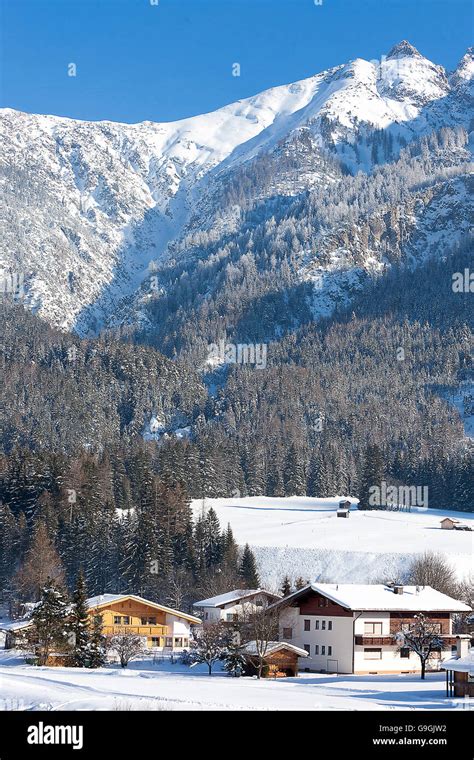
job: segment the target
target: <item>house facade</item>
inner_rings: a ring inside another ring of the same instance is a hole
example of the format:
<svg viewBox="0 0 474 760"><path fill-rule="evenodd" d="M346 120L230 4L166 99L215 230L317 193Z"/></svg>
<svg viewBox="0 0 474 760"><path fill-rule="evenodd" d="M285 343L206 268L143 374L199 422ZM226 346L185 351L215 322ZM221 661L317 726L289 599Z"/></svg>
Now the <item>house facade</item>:
<svg viewBox="0 0 474 760"><path fill-rule="evenodd" d="M456 647L456 640L452 628L454 613L470 611L468 606L428 587L343 584L311 584L273 604L272 608L279 610L279 640L292 643L306 651L308 656L300 666L310 671L363 674L392 673L414 673L420 671L420 660L416 653L400 647L395 635L413 623L416 615L422 612L433 623L446 648L441 652L435 652L429 664L431 669L438 669L442 658L451 656Z"/></svg>
<svg viewBox="0 0 474 760"><path fill-rule="evenodd" d="M264 589L238 589L216 596L193 603L193 608L201 615L204 625L213 623L224 622L228 623L237 622L250 613L254 612L266 607L280 599L281 597Z"/></svg>
<svg viewBox="0 0 474 760"><path fill-rule="evenodd" d="M201 625L201 620L196 617L134 595L124 594L105 594L87 599L88 612L90 619L96 614L101 614L103 622L103 634L112 635L126 631L142 636L148 650L156 652L170 653L182 651L188 648L191 636L191 630L193 626ZM17 636L32 626L32 621L27 619L5 625L5 648L14 648Z"/></svg>
<svg viewBox="0 0 474 760"><path fill-rule="evenodd" d="M130 631L144 638L148 649L167 652L180 651L189 647L192 626L201 625L201 620L195 616L184 613L134 595L124 595L104 594L87 600L90 618L97 613L101 614L103 621L103 628L104 634L109 635L125 631Z"/></svg>

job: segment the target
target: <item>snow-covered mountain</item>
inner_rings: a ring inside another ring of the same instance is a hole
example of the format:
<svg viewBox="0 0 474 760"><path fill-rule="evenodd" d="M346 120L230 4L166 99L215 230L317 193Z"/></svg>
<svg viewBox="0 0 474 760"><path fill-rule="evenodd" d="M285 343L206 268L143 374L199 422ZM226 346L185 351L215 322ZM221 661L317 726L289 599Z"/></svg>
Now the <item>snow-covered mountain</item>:
<svg viewBox="0 0 474 760"><path fill-rule="evenodd" d="M426 59L405 40L378 61L355 60L295 83L276 87L208 114L169 123L120 124L108 122L83 122L60 117L27 114L8 109L0 110L1 154L1 190L4 209L0 266L4 273L24 274L27 303L52 324L84 334L99 330L106 323L112 323L149 274L150 261L161 262L175 253L177 241L185 234L215 225L223 187L253 161L275 162L271 182L259 191L264 195L290 196L307 189L329 185L342 173L370 172L374 165L394 158L404 145L440 127L459 125L469 130L472 101L472 51L468 51L453 74ZM374 137L383 130L390 142L390 153L383 152ZM298 171L284 171L292 154ZM232 208L221 217L226 226L232 223ZM312 263L306 261L302 277L306 277ZM464 193L457 187L452 191L460 197Z"/></svg>

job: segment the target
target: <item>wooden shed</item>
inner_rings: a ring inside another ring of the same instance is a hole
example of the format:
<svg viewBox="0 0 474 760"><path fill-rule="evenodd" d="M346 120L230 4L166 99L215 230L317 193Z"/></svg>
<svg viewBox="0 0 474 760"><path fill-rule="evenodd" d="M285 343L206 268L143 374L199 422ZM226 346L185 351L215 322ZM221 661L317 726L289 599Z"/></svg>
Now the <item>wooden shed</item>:
<svg viewBox="0 0 474 760"><path fill-rule="evenodd" d="M264 666L263 677L293 677L298 675L298 659L301 657L307 657L309 652L286 642L280 642L269 642L266 648L264 659ZM243 649L243 654L246 661L245 675L255 675L258 670L259 659L257 655L257 648L255 640L247 643Z"/></svg>
<svg viewBox="0 0 474 760"><path fill-rule="evenodd" d="M446 697L474 697L474 647L471 647L467 653L463 657L452 658L441 663L441 668L446 669ZM458 640L461 639L468 640L470 636L457 636Z"/></svg>
<svg viewBox="0 0 474 760"><path fill-rule="evenodd" d="M459 523L459 520L453 518L447 517L443 518L440 522L441 524L441 528L447 530L453 530L456 526L457 523Z"/></svg>

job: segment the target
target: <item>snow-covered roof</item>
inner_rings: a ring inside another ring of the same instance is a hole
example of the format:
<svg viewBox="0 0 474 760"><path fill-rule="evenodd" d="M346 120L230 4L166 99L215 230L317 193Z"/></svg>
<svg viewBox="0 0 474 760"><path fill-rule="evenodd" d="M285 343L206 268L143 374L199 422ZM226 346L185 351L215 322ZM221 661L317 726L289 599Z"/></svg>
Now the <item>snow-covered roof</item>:
<svg viewBox="0 0 474 760"><path fill-rule="evenodd" d="M119 601L130 599L147 605L177 617L185 619L193 623L200 624L202 621L198 618L192 615L168 607L159 603L154 602L133 594L103 594L87 599L87 605L89 609L98 608Z"/></svg>
<svg viewBox="0 0 474 760"><path fill-rule="evenodd" d="M233 602L237 602L243 599L259 594L264 594L276 600L280 596L261 588L256 589L236 589L229 592L196 602L192 605L195 607L220 607Z"/></svg>
<svg viewBox="0 0 474 760"><path fill-rule="evenodd" d="M112 603L119 600L123 599L126 595L122 594L101 594L87 599L86 603L89 609L108 603Z"/></svg>
<svg viewBox="0 0 474 760"><path fill-rule="evenodd" d="M309 656L307 651L287 642L273 641L275 642L268 642L265 652L265 656L267 656L282 649L291 650L299 656L304 657ZM250 655L258 655L256 640L247 642L243 648L243 653ZM260 648L262 648L263 644L260 644Z"/></svg>
<svg viewBox="0 0 474 760"><path fill-rule="evenodd" d="M28 627L32 625L32 621L29 619L24 619L20 620L11 621L6 623L0 623L0 631L14 631L23 629Z"/></svg>
<svg viewBox="0 0 474 760"><path fill-rule="evenodd" d="M462 672L466 672L473 676L474 676L474 647L471 647L467 655L460 658L453 658L442 661L440 665L442 669Z"/></svg>
<svg viewBox="0 0 474 760"><path fill-rule="evenodd" d="M418 612L441 611L452 612L471 611L469 606L429 587L403 586L403 593L394 593L393 588L382 584L319 584L313 583L275 603L280 604L290 600L310 590L320 594L347 609L360 611L367 610L385 610Z"/></svg>

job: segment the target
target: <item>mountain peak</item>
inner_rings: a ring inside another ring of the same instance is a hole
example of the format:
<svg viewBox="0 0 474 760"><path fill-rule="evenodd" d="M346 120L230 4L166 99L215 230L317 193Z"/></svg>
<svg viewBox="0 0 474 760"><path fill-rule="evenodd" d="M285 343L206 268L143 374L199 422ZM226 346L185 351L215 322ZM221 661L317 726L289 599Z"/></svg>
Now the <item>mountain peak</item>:
<svg viewBox="0 0 474 760"><path fill-rule="evenodd" d="M413 56L422 58L423 57L419 52L408 40L403 40L395 45L389 52L386 57L387 59L394 58Z"/></svg>

